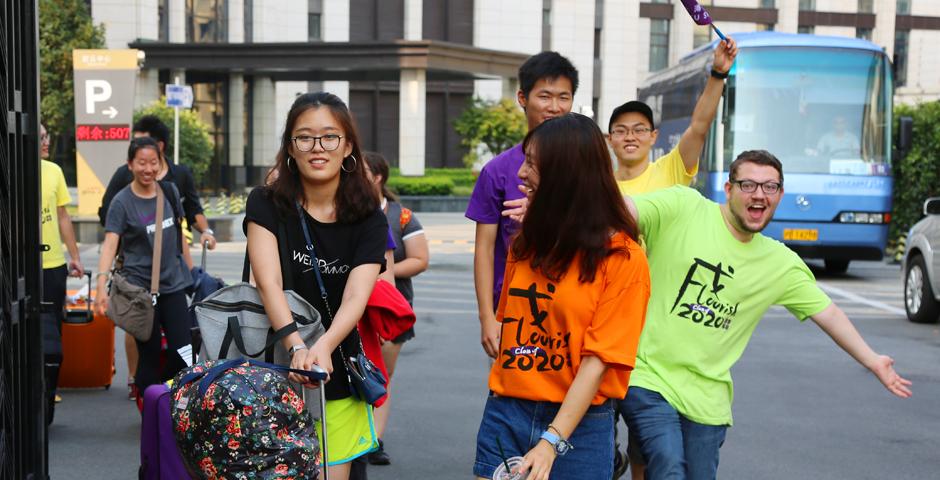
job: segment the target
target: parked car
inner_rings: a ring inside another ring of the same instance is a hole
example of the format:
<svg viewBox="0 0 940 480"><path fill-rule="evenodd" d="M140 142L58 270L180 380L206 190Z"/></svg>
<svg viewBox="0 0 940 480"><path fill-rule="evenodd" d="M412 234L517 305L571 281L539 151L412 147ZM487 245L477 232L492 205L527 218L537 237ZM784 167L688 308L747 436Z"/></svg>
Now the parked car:
<svg viewBox="0 0 940 480"><path fill-rule="evenodd" d="M905 309L909 320L916 323L932 323L940 320L940 196L925 200L924 211L926 217L912 227L907 238L907 246L903 260Z"/></svg>

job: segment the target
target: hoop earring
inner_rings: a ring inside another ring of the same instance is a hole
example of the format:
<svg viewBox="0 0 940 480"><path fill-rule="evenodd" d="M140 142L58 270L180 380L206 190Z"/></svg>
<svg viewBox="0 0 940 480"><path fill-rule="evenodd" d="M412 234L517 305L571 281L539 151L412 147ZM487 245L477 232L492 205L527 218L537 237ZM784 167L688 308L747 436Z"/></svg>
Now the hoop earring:
<svg viewBox="0 0 940 480"><path fill-rule="evenodd" d="M355 156L351 154L348 158L353 158L351 159L355 162L352 168L347 170L345 167L345 158L341 164L341 170L347 173L351 173L355 171L357 167L358 163L358 162Z"/></svg>
<svg viewBox="0 0 940 480"><path fill-rule="evenodd" d="M287 157L286 163L288 171L293 171L295 170L291 168L291 160L293 160L292 157L288 156Z"/></svg>

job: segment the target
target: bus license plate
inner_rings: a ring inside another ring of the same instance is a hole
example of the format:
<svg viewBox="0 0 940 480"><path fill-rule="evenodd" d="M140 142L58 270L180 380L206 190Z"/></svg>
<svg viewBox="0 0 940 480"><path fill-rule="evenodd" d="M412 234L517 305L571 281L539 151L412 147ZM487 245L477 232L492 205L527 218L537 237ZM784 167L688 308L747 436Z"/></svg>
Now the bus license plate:
<svg viewBox="0 0 940 480"><path fill-rule="evenodd" d="M783 229L783 241L811 241L813 242L818 241L818 229Z"/></svg>

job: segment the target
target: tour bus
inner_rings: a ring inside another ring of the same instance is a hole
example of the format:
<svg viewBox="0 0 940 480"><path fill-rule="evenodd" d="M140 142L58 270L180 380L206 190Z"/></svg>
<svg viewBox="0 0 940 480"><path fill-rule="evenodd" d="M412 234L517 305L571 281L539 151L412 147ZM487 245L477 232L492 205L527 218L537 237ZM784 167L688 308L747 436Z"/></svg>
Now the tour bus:
<svg viewBox="0 0 940 480"><path fill-rule="evenodd" d="M827 271L844 272L851 260L881 260L887 240L892 200L892 182L890 161L893 87L891 64L882 48L870 42L852 38L764 32L733 35L740 51L728 78L715 121L708 136L694 186L709 198L724 204L725 198L723 187L728 175L728 167L738 153L752 149L767 149L781 160L784 168L784 193L774 219L763 233L782 242L805 258L823 259ZM690 53L674 66L651 75L639 92L639 98L650 105L657 114L659 134L653 153L655 158L669 151L689 124L693 106L704 88L717 40Z"/></svg>

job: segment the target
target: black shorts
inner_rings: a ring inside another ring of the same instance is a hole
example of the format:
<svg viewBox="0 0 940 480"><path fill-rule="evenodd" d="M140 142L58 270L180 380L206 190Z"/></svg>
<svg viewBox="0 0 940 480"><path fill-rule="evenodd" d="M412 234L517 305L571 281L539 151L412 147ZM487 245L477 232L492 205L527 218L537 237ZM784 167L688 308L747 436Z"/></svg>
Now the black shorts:
<svg viewBox="0 0 940 480"><path fill-rule="evenodd" d="M409 340L413 339L415 336L415 331L413 326L401 334L395 338L390 341L397 345L403 344Z"/></svg>

